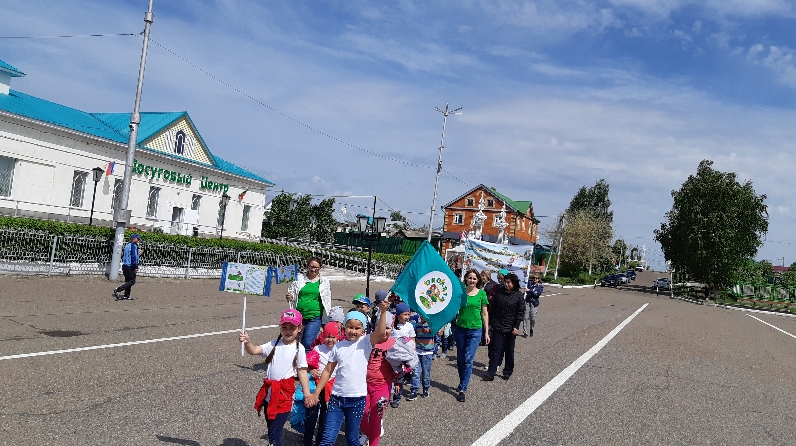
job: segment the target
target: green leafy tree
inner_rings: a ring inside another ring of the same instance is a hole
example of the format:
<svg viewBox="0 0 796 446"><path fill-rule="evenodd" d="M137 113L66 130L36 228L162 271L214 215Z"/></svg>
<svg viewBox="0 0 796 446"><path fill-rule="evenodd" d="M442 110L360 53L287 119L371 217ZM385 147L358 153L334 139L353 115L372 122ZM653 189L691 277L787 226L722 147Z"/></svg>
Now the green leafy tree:
<svg viewBox="0 0 796 446"><path fill-rule="evenodd" d="M390 221L396 222L400 222L400 226L405 229L409 229L411 226L408 220L402 215L400 211L398 211L394 210L390 212Z"/></svg>
<svg viewBox="0 0 796 446"><path fill-rule="evenodd" d="M562 260L571 264L581 265L584 269L588 267L588 273L592 274L593 267L597 266L602 269L611 264L612 252L612 247L610 242L613 237L613 231L609 222L586 209L567 213L563 230L562 253Z"/></svg>
<svg viewBox="0 0 796 446"><path fill-rule="evenodd" d="M266 214L262 229L262 237L269 238L310 238L314 241L328 242L332 240L333 233L336 229L336 222L333 217L334 199L325 199L317 205L312 205L312 197L308 195L303 195L295 199L295 208L290 211L290 204L294 197L290 194L283 192L272 200L270 212Z"/></svg>
<svg viewBox="0 0 796 446"><path fill-rule="evenodd" d="M739 273L747 262L755 257L758 249L762 244L761 237L768 231L768 215L765 195L756 195L750 180L741 185L736 178L736 174L717 171L712 168L713 161L703 160L698 166L696 175L690 175L679 190L672 191L673 203L672 209L665 214L666 219L655 232L655 239L661 244L664 255L680 278L690 278L703 283L715 290L726 289L739 279Z"/></svg>
<svg viewBox="0 0 796 446"><path fill-rule="evenodd" d="M588 189L584 186L578 191L571 201L567 212L587 211L599 218L607 221L610 225L613 221L613 211L609 211L611 203L609 196L609 186L604 179L600 179L595 185Z"/></svg>
<svg viewBox="0 0 796 446"><path fill-rule="evenodd" d="M622 265L627 266L627 253L628 249L626 244L623 239L617 239L614 243L612 247L613 260L615 261L617 265Z"/></svg>
<svg viewBox="0 0 796 446"><path fill-rule="evenodd" d="M781 280L781 284L788 286L796 286L796 261L790 265L789 270L783 274L782 273Z"/></svg>

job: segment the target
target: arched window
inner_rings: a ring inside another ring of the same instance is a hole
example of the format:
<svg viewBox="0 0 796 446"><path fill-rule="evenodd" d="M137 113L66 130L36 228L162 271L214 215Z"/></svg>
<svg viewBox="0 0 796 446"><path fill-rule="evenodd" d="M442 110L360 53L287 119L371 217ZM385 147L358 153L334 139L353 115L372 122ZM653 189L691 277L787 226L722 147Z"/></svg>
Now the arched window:
<svg viewBox="0 0 796 446"><path fill-rule="evenodd" d="M183 155L184 153L184 148L186 137L186 135L184 131L181 130L177 132L175 139L175 143L174 150L176 154Z"/></svg>

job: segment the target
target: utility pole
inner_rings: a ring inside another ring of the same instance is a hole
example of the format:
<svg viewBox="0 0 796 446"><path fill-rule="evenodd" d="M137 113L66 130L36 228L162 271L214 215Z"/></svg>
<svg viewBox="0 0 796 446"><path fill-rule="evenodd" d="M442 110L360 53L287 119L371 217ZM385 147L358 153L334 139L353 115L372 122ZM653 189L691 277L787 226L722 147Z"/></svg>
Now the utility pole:
<svg viewBox="0 0 796 446"><path fill-rule="evenodd" d="M563 219L565 215L561 214L559 219L558 228L556 233L556 237L553 241L553 245L556 245L556 239L559 239L563 236L562 230L563 228ZM543 274L543 277L546 277L550 264L552 257L553 248L551 245L551 253L548 257ZM556 270L555 277L557 278L558 261L557 259L556 266ZM556 251L556 258L558 258L558 251Z"/></svg>
<svg viewBox="0 0 796 446"><path fill-rule="evenodd" d="M433 225L433 221L436 204L439 178L442 168L442 153L444 146L444 135L447 117L453 114L461 114L462 107L450 111L447 103L444 111L438 107L435 107L435 110L442 113L444 117L443 124L441 142L439 148L439 156L438 160L435 184L433 200L430 215L429 231L427 240L430 244L431 241Z"/></svg>
<svg viewBox="0 0 796 446"><path fill-rule="evenodd" d="M563 235L563 221L564 217L562 214L560 226L559 232L560 230L559 242L556 257L556 265L554 275L554 280L557 280L557 276L560 263L560 255L562 247Z"/></svg>
<svg viewBox="0 0 796 446"><path fill-rule="evenodd" d="M148 10L145 14L145 26L143 34L143 45L138 78L134 110L130 118L130 132L124 170L122 187L119 205L114 214L114 221L116 225L112 257L108 276L110 280L118 280L124 238L125 227L130 220L131 212L128 207L132 170L137 142L138 130L141 120L139 112L150 30L154 16L152 12L153 0L149 0Z"/></svg>

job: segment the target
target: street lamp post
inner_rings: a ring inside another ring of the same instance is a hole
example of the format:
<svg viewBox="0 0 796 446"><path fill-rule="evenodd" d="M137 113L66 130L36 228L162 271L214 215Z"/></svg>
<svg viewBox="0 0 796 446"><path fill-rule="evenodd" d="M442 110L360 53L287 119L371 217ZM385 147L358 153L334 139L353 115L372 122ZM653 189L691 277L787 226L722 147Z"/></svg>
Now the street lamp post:
<svg viewBox="0 0 796 446"><path fill-rule="evenodd" d="M372 223L369 222L368 216L360 215L357 220L358 223L359 235L362 239L368 241L368 254L367 267L366 290L366 296L370 297L369 289L369 285L371 269L371 263L373 246L373 242L379 239L381 232L383 232L386 222L386 217L372 217Z"/></svg>
<svg viewBox="0 0 796 446"><path fill-rule="evenodd" d="M92 169L92 171L94 184L94 188L92 200L92 204L91 208L89 226L91 226L93 222L93 216L96 196L97 186L99 181L101 181L101 178L104 171L102 168L96 167Z"/></svg>
<svg viewBox="0 0 796 446"><path fill-rule="evenodd" d="M225 222L226 212L227 206L230 198L226 193L222 195L221 200L221 205L223 209L222 214L221 228L220 239L223 239L223 234Z"/></svg>

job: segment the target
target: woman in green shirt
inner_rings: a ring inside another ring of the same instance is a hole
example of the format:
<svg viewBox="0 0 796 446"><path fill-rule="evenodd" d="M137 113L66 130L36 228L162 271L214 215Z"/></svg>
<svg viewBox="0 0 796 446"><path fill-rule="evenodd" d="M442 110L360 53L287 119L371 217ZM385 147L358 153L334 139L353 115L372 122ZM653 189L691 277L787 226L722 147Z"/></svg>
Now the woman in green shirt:
<svg viewBox="0 0 796 446"><path fill-rule="evenodd" d="M486 293L481 288L482 280L477 271L470 269L465 273L465 293L466 305L459 310L454 329L454 335L457 351L457 364L460 383L457 389L458 393L457 398L458 402L464 402L467 389L472 372L474 357L480 342L482 334L482 327L488 327L489 322L487 309L488 301ZM485 344L490 342L488 330L485 335Z"/></svg>
<svg viewBox="0 0 796 446"><path fill-rule="evenodd" d="M302 316L304 323L304 329L300 341L307 352L320 331L322 323L322 315L328 315L331 308L331 293L329 279L320 276L321 260L317 257L310 257L307 262L305 274L299 274L296 280L289 285L286 297L291 307L296 309Z"/></svg>

